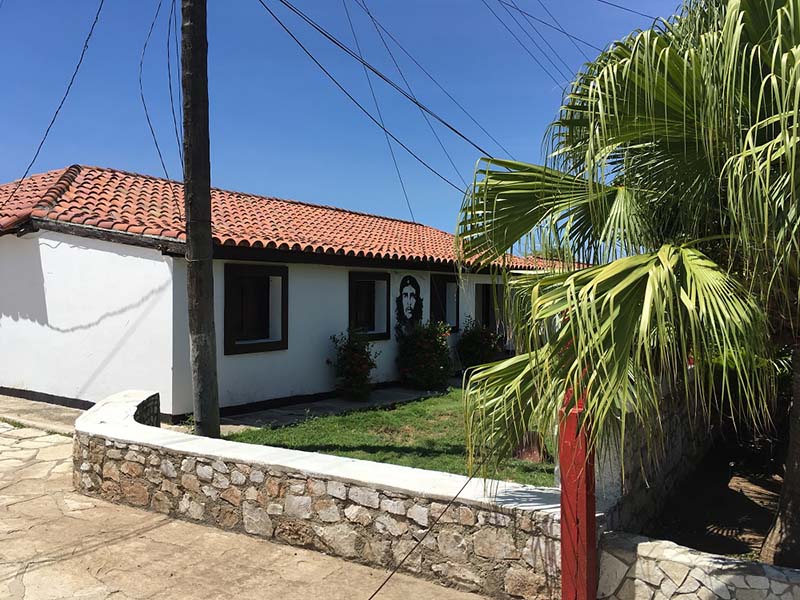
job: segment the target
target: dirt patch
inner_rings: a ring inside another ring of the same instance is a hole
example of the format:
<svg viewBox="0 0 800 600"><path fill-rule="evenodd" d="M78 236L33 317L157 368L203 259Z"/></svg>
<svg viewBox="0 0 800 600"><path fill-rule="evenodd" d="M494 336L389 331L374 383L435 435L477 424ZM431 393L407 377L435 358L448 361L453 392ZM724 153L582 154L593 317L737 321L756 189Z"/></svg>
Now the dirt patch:
<svg viewBox="0 0 800 600"><path fill-rule="evenodd" d="M697 471L672 496L661 516L660 523L644 533L656 538L664 539L705 552L751 558L756 557L773 521L779 498L782 480L774 471L774 462L764 459L764 451L757 449L732 451L729 446L722 445L714 450L698 467Z"/></svg>

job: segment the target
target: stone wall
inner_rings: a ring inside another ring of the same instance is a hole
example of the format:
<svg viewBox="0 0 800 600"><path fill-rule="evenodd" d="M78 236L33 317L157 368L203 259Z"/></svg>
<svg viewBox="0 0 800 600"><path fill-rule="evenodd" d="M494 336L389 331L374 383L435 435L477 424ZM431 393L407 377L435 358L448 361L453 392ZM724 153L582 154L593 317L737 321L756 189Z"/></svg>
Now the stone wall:
<svg viewBox="0 0 800 600"><path fill-rule="evenodd" d="M598 599L615 600L665 600L671 598L686 600L800 600L800 570L778 568L752 561L746 561L698 552L666 541L654 540L629 534L608 533L601 537L600 543Z"/></svg>
<svg viewBox="0 0 800 600"><path fill-rule="evenodd" d="M597 511L605 514L605 529L639 533L646 530L659 515L678 485L695 470L715 439L714 435L699 415L691 416L683 394L669 395L665 394L662 407L661 424L662 433L659 439L648 440L644 433L630 426L626 430L624 452L620 453L619 446L611 442L598 453L596 472L597 490ZM624 456L624 477L620 464Z"/></svg>
<svg viewBox="0 0 800 600"><path fill-rule="evenodd" d="M411 551L401 569L445 584L501 598L548 598L560 595L560 534L555 491L493 482L495 494L484 496L486 487L468 486L460 499L445 511L454 484L467 481L462 477L364 461L202 438L140 425L132 419L144 393L115 396L84 414L77 422L74 446L74 484L82 493L155 511L171 516L298 546L303 546L370 565L394 568ZM276 460L257 460L261 454Z"/></svg>

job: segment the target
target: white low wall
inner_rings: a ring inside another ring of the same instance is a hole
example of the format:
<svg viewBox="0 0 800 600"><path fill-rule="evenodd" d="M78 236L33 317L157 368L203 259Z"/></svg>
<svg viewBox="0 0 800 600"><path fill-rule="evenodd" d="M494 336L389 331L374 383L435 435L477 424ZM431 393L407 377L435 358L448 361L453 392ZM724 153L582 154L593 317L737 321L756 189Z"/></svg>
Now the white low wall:
<svg viewBox="0 0 800 600"><path fill-rule="evenodd" d="M550 598L560 590L560 551L559 490L485 480L450 474L320 454L204 438L144 425L133 420L138 409L140 421L155 422L156 396L149 392L124 392L104 400L78 418L75 425L74 482L77 489L88 494L157 511L179 518L246 533L289 544L305 546L374 566L395 567L410 553L401 569L446 584L502 598Z"/></svg>
<svg viewBox="0 0 800 600"><path fill-rule="evenodd" d="M614 600L661 600L673 598L687 600L800 600L800 570L775 567L752 561L739 560L700 552L665 541L618 533L607 533L600 539L600 546L598 598Z"/></svg>

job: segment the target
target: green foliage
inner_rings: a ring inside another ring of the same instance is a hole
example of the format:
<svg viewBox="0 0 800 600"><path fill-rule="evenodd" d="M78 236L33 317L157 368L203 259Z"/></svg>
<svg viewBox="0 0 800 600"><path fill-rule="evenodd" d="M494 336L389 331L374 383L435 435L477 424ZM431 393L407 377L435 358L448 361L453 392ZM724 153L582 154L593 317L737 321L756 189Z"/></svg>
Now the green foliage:
<svg viewBox="0 0 800 600"><path fill-rule="evenodd" d="M797 337L800 260L800 137L800 0L686 0L680 14L612 44L577 74L547 137L549 156L546 166L482 158L459 215L458 239L463 258L486 267L520 246L557 260L553 273L522 274L507 278L509 322L518 356L477 369L469 379L466 396L471 457L479 456L498 445L497 460L509 455L526 431L550 431L569 387L585 397L593 437L624 434L627 425L645 429L653 440L660 435L661 404L665 389L685 389L691 415L708 419L723 412L757 428L767 426L775 388L774 350L787 338Z"/></svg>
<svg viewBox="0 0 800 600"><path fill-rule="evenodd" d="M502 338L495 332L479 323L471 317L466 317L460 336L456 343L456 351L464 368L485 364L499 359L502 354Z"/></svg>
<svg viewBox="0 0 800 600"><path fill-rule="evenodd" d="M403 383L418 389L431 390L441 390L446 388L449 379L452 375L453 368L448 339L450 335L450 326L442 322L429 322L418 325L398 339L398 349L397 362L400 378Z"/></svg>
<svg viewBox="0 0 800 600"><path fill-rule="evenodd" d="M372 345L364 334L355 330L349 330L349 332L331 336L335 349L334 369L337 380L337 391L343 396L357 400L365 400L369 397L371 390L370 377L371 371L377 366L375 362L380 352L373 352Z"/></svg>
<svg viewBox="0 0 800 600"><path fill-rule="evenodd" d="M467 471L465 426L461 390L453 390L446 394L404 404L390 410L365 410L342 415L314 418L297 425L272 429L251 429L231 434L227 439L243 442L302 450L466 475ZM500 479L541 486L553 486L554 464L536 464L526 461L511 459L496 475Z"/></svg>

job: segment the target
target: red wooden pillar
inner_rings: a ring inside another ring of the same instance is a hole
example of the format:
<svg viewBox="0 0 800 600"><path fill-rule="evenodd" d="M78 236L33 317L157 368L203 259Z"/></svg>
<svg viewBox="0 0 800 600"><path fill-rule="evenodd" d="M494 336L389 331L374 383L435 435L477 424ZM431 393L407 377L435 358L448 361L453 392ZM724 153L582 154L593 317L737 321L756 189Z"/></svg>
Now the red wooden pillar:
<svg viewBox="0 0 800 600"><path fill-rule="evenodd" d="M597 584L597 563L594 452L589 450L588 434L585 426L581 428L581 417L584 410L584 397L580 398L574 406L570 407L574 390L568 389L564 399L564 406L560 411L559 456L561 487L561 568L562 600L596 600Z"/></svg>

